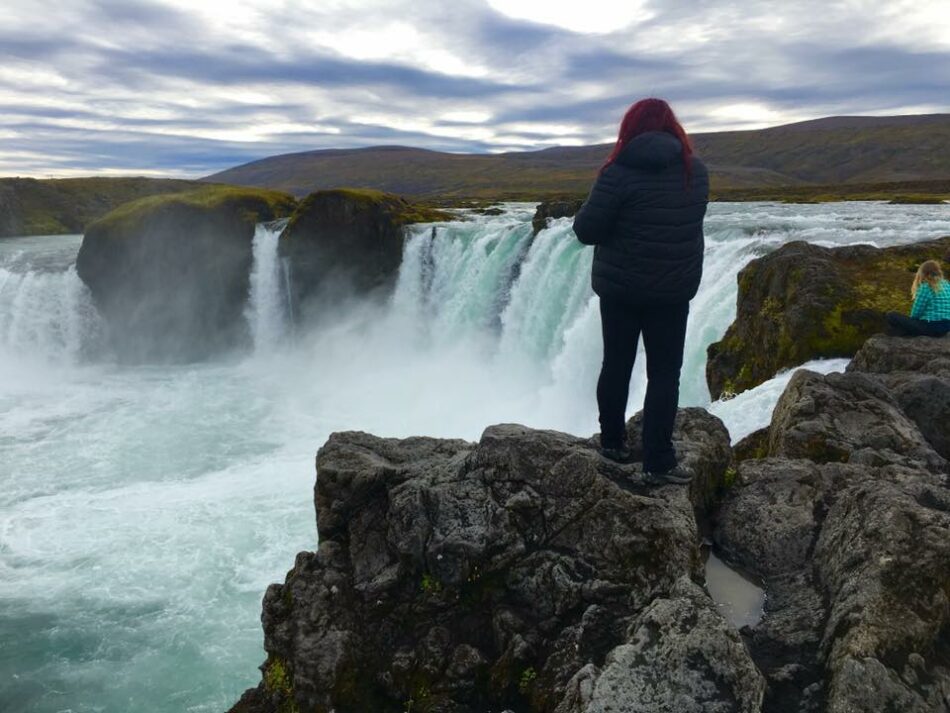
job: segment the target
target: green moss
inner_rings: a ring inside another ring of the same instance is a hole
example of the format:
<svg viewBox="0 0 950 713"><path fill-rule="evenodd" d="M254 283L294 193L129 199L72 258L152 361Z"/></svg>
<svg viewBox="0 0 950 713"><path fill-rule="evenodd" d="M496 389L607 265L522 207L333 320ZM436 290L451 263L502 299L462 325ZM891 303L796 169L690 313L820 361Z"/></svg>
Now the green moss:
<svg viewBox="0 0 950 713"><path fill-rule="evenodd" d="M424 713L430 706L428 705L431 695L429 687L425 684L421 684L413 690L412 694L404 703L404 713Z"/></svg>
<svg viewBox="0 0 950 713"><path fill-rule="evenodd" d="M134 233L134 229L148 214L159 210L172 209L176 206L195 207L211 210L232 208L238 210L244 219L254 223L289 216L297 203L292 196L281 192L259 189L214 185L209 185L194 190L178 193L150 196L121 205L96 222L96 227L116 235L126 235Z"/></svg>
<svg viewBox="0 0 950 713"><path fill-rule="evenodd" d="M537 672L533 667L529 667L522 672L519 678L518 688L520 693L525 696L529 693L533 684L537 677Z"/></svg>
<svg viewBox="0 0 950 713"><path fill-rule="evenodd" d="M439 580L429 573L425 573L422 577L420 588L425 594L436 594L442 592L442 584Z"/></svg>
<svg viewBox="0 0 950 713"><path fill-rule="evenodd" d="M300 713L294 699L294 695L292 677L285 662L277 656L270 655L265 663L263 680L266 691L276 697L280 701L276 713Z"/></svg>
<svg viewBox="0 0 950 713"><path fill-rule="evenodd" d="M761 310L761 314L766 317L775 321L777 321L781 319L783 315L783 306L775 297L767 297L763 302Z"/></svg>
<svg viewBox="0 0 950 713"><path fill-rule="evenodd" d="M737 469L733 467L728 467L724 473L723 482L723 486L728 489L732 487L735 482L737 475Z"/></svg>

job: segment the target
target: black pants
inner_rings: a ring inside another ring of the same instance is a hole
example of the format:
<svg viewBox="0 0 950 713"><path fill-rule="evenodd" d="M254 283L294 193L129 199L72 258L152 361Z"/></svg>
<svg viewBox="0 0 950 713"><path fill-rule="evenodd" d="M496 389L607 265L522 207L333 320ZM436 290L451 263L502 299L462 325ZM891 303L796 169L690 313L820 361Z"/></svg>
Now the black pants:
<svg viewBox="0 0 950 713"><path fill-rule="evenodd" d="M689 304L661 305L633 305L600 298L604 351L603 363L597 387L602 447L617 448L625 442L625 416L631 374L641 333L643 337L646 354L647 385L643 418L643 468L652 472L666 472L678 463L672 443L672 432L678 404L680 368L682 364Z"/></svg>
<svg viewBox="0 0 950 713"><path fill-rule="evenodd" d="M886 316L888 324L892 332L898 336L923 336L940 337L950 332L950 320L929 321L913 318L899 313L889 312Z"/></svg>

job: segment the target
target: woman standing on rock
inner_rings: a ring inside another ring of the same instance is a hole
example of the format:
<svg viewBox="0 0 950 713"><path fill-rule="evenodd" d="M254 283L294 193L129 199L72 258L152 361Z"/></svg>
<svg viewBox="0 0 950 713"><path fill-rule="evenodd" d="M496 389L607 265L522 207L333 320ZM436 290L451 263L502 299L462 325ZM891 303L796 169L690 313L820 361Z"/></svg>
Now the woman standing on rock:
<svg viewBox="0 0 950 713"><path fill-rule="evenodd" d="M914 300L909 317L901 314L892 312L887 314L888 323L896 334L902 336L925 336L940 337L950 332L950 283L945 279L938 262L931 259L920 264L911 288L911 295Z"/></svg>
<svg viewBox="0 0 950 713"><path fill-rule="evenodd" d="M652 483L688 483L692 476L678 465L671 438L677 409L689 302L696 294L702 274L704 245L703 224L708 198L708 174L705 166L692 152L690 141L667 102L652 97L632 104L621 122L618 139L599 174L589 196L574 219L574 232L582 243L595 246L591 286L600 299L604 354L597 390L601 435L601 455L624 464L632 458L626 443L625 416L631 374L641 333L646 351L647 386L642 426L644 475Z"/></svg>

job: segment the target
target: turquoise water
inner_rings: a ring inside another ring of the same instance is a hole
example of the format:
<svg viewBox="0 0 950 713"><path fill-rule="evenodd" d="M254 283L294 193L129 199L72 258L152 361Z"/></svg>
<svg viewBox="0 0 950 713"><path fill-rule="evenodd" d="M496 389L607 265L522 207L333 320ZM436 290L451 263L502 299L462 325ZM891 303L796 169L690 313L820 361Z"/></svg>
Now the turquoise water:
<svg viewBox="0 0 950 713"><path fill-rule="evenodd" d="M593 387L599 365L599 322L588 284L590 252L572 240L568 221L558 221L531 242L529 206L509 206L508 214L469 222L419 228L409 238L399 286L390 306L355 306L326 320L319 334L289 330L273 231L259 230L248 319L257 343L253 351L199 366L121 367L110 360L94 308L71 266L81 238L64 236L0 240L0 699L4 712L222 711L258 679L263 653L259 602L268 583L281 580L298 550L315 548L316 531L312 499L314 453L332 430L356 428L396 437L420 433L476 439L487 424L511 420L588 435L597 429ZM832 244L871 242L882 245L950 234L947 206L716 204L707 221L706 277L692 308L683 383L683 404L709 404L703 377L705 346L723 333L735 311L735 273L748 260L794 238ZM752 429L768 415L782 385L775 381L736 401L714 406L735 432ZM642 398L642 378L634 378L631 412Z"/></svg>

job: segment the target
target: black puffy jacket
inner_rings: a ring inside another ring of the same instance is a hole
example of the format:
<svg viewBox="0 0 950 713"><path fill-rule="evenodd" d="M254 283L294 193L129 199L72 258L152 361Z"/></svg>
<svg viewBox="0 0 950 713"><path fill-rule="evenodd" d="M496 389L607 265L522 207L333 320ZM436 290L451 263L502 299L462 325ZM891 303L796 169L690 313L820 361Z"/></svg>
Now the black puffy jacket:
<svg viewBox="0 0 950 713"><path fill-rule="evenodd" d="M650 303L667 304L688 301L695 296L701 279L704 247L703 222L708 200L708 172L702 161L692 156L690 182L685 182L680 141L669 133L646 132L631 140L616 159L598 177L589 196L576 215L573 226L575 234L582 243L595 246L592 273L592 287L599 296L637 304Z"/></svg>

